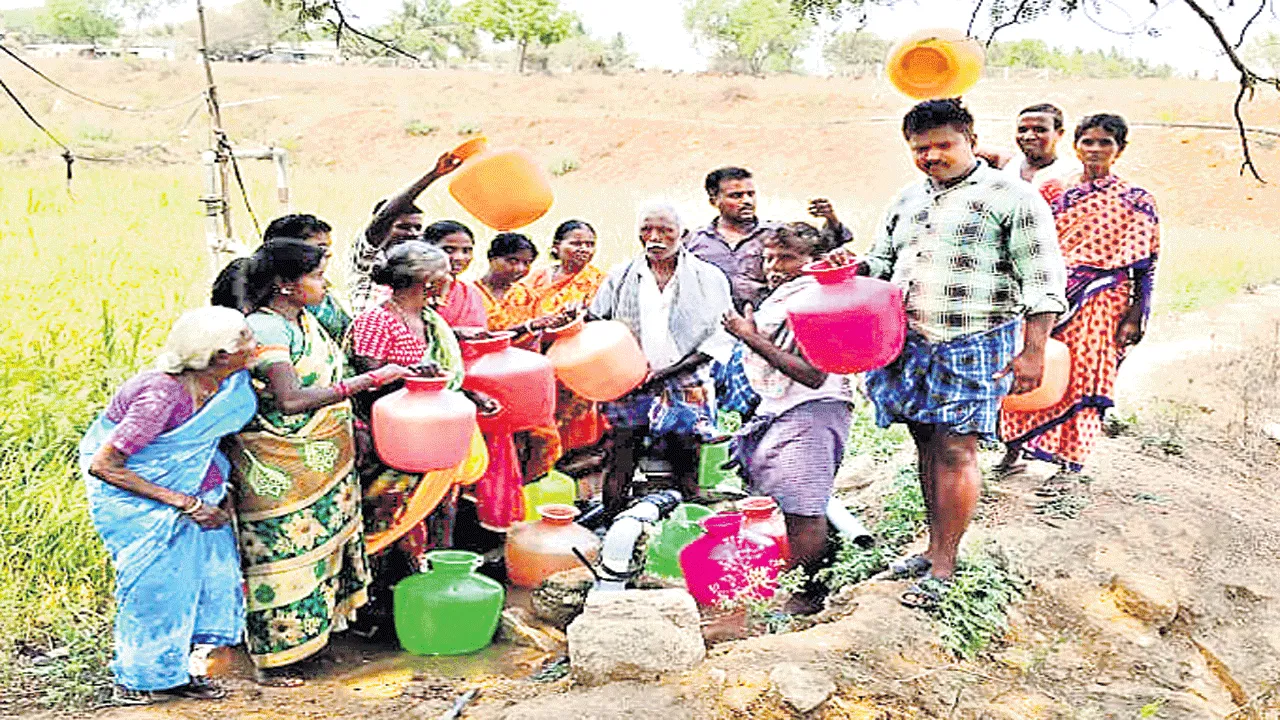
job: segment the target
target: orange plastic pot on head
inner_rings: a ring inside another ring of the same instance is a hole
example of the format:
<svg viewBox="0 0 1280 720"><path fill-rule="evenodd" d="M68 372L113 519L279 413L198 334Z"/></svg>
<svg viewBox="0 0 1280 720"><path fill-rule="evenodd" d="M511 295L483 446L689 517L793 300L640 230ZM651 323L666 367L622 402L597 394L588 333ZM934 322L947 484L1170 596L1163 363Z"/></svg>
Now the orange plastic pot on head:
<svg viewBox="0 0 1280 720"><path fill-rule="evenodd" d="M886 74L893 85L907 96L920 100L960 96L974 86L980 77L985 57L982 45L959 30L948 28L936 28L916 32L900 41L891 48L886 59Z"/></svg>
<svg viewBox="0 0 1280 720"><path fill-rule="evenodd" d="M486 225L500 231L513 230L528 225L543 216L550 208L554 199L548 176L525 150L514 148L489 150L485 138L472 139L455 149L454 154L464 160L463 164L455 173L449 187L450 194L469 212Z"/></svg>
<svg viewBox="0 0 1280 720"><path fill-rule="evenodd" d="M1032 412L1047 409L1059 403L1066 394L1070 377L1070 354L1066 344L1051 338L1046 342L1044 370L1040 386L1028 393L1006 396L1003 401L1003 410L1017 412Z"/></svg>

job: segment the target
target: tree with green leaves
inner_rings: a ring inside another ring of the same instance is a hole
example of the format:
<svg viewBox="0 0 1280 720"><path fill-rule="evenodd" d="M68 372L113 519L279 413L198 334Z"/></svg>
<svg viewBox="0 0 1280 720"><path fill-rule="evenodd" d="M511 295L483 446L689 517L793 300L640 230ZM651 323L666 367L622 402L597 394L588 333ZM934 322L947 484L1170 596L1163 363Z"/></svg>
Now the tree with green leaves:
<svg viewBox="0 0 1280 720"><path fill-rule="evenodd" d="M685 5L685 26L697 37L715 48L721 64L759 75L767 71L786 72L795 70L798 64L798 52L810 39L814 24L808 19L792 12L788 0L688 0Z"/></svg>
<svg viewBox="0 0 1280 720"><path fill-rule="evenodd" d="M1270 31L1251 40L1245 47L1243 53L1246 59L1259 65L1274 75L1280 75L1280 33Z"/></svg>
<svg viewBox="0 0 1280 720"><path fill-rule="evenodd" d="M561 9L558 0L470 0L458 9L457 16L459 20L488 33L498 42L515 41L518 54L517 71L524 73L526 57L531 44L550 46L569 38L576 31L581 32L581 26L576 14Z"/></svg>
<svg viewBox="0 0 1280 720"><path fill-rule="evenodd" d="M861 28L855 30L837 33L824 44L823 57L839 74L860 76L874 71L884 61L889 45L888 41Z"/></svg>
<svg viewBox="0 0 1280 720"><path fill-rule="evenodd" d="M464 56L475 57L479 51L475 30L454 18L452 5L449 0L402 0L402 4L393 14L388 23L373 32L403 50L437 67L446 64L450 48L457 48ZM373 46L372 50L379 55L392 54L385 47Z"/></svg>
<svg viewBox="0 0 1280 720"><path fill-rule="evenodd" d="M96 46L100 41L117 37L121 26L121 21L114 13L106 0L48 0L42 13L37 16L37 28L41 33L66 42L87 42Z"/></svg>

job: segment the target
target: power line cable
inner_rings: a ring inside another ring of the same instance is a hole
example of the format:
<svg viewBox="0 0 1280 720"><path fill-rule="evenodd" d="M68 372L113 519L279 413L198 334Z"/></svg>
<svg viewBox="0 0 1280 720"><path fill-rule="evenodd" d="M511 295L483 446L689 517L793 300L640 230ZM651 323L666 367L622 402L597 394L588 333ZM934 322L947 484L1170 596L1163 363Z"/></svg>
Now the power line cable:
<svg viewBox="0 0 1280 720"><path fill-rule="evenodd" d="M73 164L77 159L90 162L113 163L123 162L125 158L101 157L76 153L38 120L22 102L9 86L0 77L0 86L28 120L47 136L49 140L62 149L62 157L66 165L66 181L70 193L70 184L73 178Z"/></svg>
<svg viewBox="0 0 1280 720"><path fill-rule="evenodd" d="M53 86L81 100L106 108L118 111L142 114L152 114L165 112L179 108L196 101L205 96L203 91L174 104L157 108L136 108L118 105L101 101L78 92L60 83L29 63L7 47L0 45L0 49L11 58Z"/></svg>

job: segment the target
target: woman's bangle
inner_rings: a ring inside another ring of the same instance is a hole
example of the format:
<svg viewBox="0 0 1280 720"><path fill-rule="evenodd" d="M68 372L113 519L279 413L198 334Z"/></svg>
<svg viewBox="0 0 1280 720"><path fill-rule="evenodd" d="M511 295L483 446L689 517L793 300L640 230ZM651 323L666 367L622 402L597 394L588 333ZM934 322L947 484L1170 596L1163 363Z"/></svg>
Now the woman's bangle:
<svg viewBox="0 0 1280 720"><path fill-rule="evenodd" d="M182 509L181 510L182 514L189 516L193 515L204 507L203 501L197 497L191 497L192 502Z"/></svg>
<svg viewBox="0 0 1280 720"><path fill-rule="evenodd" d="M336 384L336 388L340 396L345 399L350 397L352 393L350 388L345 381L340 380Z"/></svg>

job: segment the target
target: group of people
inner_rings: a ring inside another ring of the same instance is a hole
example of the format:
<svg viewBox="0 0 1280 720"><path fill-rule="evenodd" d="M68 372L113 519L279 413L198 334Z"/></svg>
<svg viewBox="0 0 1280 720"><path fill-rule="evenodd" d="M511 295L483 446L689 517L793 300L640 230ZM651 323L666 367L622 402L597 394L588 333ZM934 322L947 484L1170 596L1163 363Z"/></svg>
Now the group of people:
<svg viewBox="0 0 1280 720"><path fill-rule="evenodd" d="M747 169L726 166L707 175L705 189L717 216L705 227L691 230L671 205L651 204L637 214L637 255L607 273L594 266L597 235L589 222L571 219L556 227L542 268L537 245L523 233L500 233L488 244L488 269L477 281L464 280L477 244L472 230L454 219L428 222L414 201L426 188L461 164L451 153L400 193L382 202L349 250L345 299L327 283L332 227L311 214L273 220L253 256L232 261L213 284L212 304L179 317L154 367L126 381L81 442L81 459L93 519L117 570L114 676L118 701L140 705L170 696L210 699L224 695L200 664L212 647L244 642L264 684L301 684L295 663L318 653L336 631L386 631L390 584L421 567L426 550L452 546L460 502L472 503L479 525L502 532L524 517L519 490L583 448L605 448L600 497L609 513L624 509L641 454L663 459L686 497L696 497L699 447L724 438L717 411L734 410L744 419L732 452L751 493L774 497L785 518L793 565L815 566L828 550L825 511L844 453L859 378L825 373L803 356L785 317L788 301L817 282L802 270L818 258L903 287L909 328L902 355L861 378L881 426L905 422L915 442L929 521L928 549L893 563L893 574L912 581L902 601L927 608L946 587L979 493L978 441L1003 439L1008 446L1002 468L1013 472L1028 455L1079 470L1096 438L1123 350L1140 339L1149 311L1159 227L1150 195L1111 174L1127 142L1127 125L1116 115L1086 116L1073 133L1076 163L1056 153L1065 130L1060 109L1032 105L1018 117L1017 157L978 149L972 116L957 99L923 101L904 116L903 134L923 177L892 201L869 252L859 257L829 200L813 199L808 211L823 224L759 220L754 179ZM498 439L476 431L464 462L445 470L413 475L384 465L372 446L371 403L412 373L442 376L486 414L502 410L492 397L462 389L465 344L499 331L527 350L544 352L557 328L580 317L617 321L632 331L651 367L642 385L614 402L594 403L558 386L554 425L519 434L515 458ZM1039 385L1049 337L1067 342L1072 354L1071 388L1058 405L1035 413L1001 413L1001 398Z"/></svg>

